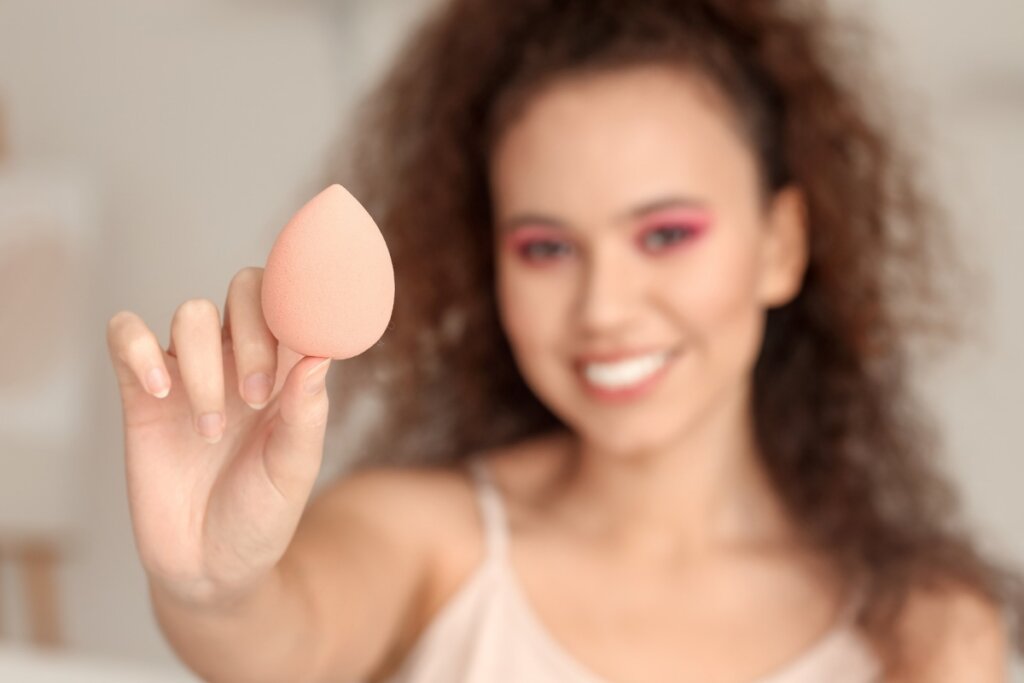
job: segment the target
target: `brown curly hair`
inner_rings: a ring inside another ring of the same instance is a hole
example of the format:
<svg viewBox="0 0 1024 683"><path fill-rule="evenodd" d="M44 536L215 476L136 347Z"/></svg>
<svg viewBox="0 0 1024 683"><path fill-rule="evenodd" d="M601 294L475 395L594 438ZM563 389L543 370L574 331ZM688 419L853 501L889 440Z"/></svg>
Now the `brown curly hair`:
<svg viewBox="0 0 1024 683"><path fill-rule="evenodd" d="M806 194L811 255L802 290L792 302L770 310L754 377L755 429L775 486L812 543L835 559L851 579L867 573L873 586L859 621L891 667L897 666L900 643L896 620L912 589L951 581L971 587L1012 615L1013 641L1023 651L1024 583L1014 569L980 550L963 521L956 492L942 471L940 430L910 389L911 360L963 337L966 308L942 287L943 279L968 292L967 270L954 256L945 214L922 185L920 165L904 143L869 60L872 34L862 23L826 12L824 3L775 0L452 0L436 10L407 43L378 89L365 101L340 149L355 151L331 161L329 180L347 185L376 218L390 247L397 280L393 322L377 346L347 363L333 392L343 414L355 398L373 389L385 408L365 447L375 462L453 464L480 451L564 426L525 385L499 323L495 291L488 158L495 141L532 95L554 78L648 63L667 63L710 77L732 104L760 164L767 193L795 182Z"/></svg>

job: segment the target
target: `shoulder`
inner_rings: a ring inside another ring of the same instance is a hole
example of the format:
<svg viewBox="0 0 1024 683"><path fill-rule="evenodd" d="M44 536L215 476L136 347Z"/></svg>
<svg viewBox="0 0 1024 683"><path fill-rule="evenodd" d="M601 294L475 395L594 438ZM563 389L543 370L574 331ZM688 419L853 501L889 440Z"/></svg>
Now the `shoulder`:
<svg viewBox="0 0 1024 683"><path fill-rule="evenodd" d="M460 463L448 465L362 465L345 472L322 488L309 506L313 514L357 520L373 526L373 532L436 548L446 539L454 543L478 537L480 533L479 509L468 465L469 459L485 461L504 494L515 499L524 498L548 479L561 451L565 436L544 435L467 455Z"/></svg>
<svg viewBox="0 0 1024 683"><path fill-rule="evenodd" d="M386 537L428 547L438 541L438 534L448 531L463 533L467 524L472 521L472 493L468 475L462 466L378 466L361 467L347 472L325 486L311 506L326 508L334 514L344 513L347 518L361 521Z"/></svg>
<svg viewBox="0 0 1024 683"><path fill-rule="evenodd" d="M310 603L309 611L324 639L322 671L332 671L335 677L362 679L367 672L376 671L406 641L411 630L417 628L425 602L429 599L439 557L461 552L471 535L464 531L472 522L470 489L465 472L459 467L392 466L369 466L347 471L321 488L305 509L281 564L296 576Z"/></svg>
<svg viewBox="0 0 1024 683"><path fill-rule="evenodd" d="M899 679L899 683L950 683L968 680L980 683L999 683L1008 679L1009 646L1006 624L1000 607L974 587L954 582L945 582L941 587L927 589L921 588L912 591L899 619L899 629L906 644L906 671L910 677Z"/></svg>

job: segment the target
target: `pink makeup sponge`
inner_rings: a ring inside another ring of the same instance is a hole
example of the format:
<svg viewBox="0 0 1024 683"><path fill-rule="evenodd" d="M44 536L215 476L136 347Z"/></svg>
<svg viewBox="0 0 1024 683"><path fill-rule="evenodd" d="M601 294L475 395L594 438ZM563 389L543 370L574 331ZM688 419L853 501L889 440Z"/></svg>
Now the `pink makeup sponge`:
<svg viewBox="0 0 1024 683"><path fill-rule="evenodd" d="M267 260L262 283L262 308L269 329L283 346L304 355L338 359L350 358L364 352L380 338L391 318L395 290L393 265L384 239L370 215L346 189L336 183L324 190L306 204L290 219L277 238Z"/></svg>

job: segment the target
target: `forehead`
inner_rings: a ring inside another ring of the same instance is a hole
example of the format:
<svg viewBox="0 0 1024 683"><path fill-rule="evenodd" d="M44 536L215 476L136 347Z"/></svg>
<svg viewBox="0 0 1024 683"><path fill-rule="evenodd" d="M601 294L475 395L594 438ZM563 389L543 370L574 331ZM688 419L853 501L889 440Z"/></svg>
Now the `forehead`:
<svg viewBox="0 0 1024 683"><path fill-rule="evenodd" d="M653 194L683 193L713 200L728 191L755 191L757 174L756 163L730 106L714 87L698 75L665 66L640 66L558 80L534 95L499 138L489 163L496 210L559 208L566 210L613 210L648 199Z"/></svg>

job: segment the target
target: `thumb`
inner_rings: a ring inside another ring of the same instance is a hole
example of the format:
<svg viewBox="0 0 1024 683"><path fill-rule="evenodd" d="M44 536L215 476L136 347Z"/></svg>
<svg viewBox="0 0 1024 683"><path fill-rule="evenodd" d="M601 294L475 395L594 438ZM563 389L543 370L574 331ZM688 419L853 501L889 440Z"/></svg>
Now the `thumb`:
<svg viewBox="0 0 1024 683"><path fill-rule="evenodd" d="M278 416L266 443L265 464L268 475L281 493L292 502L305 502L318 473L322 458L325 433L329 409L328 395L325 389L325 379L331 364L331 359L308 357L296 363L289 373L278 397Z"/></svg>

